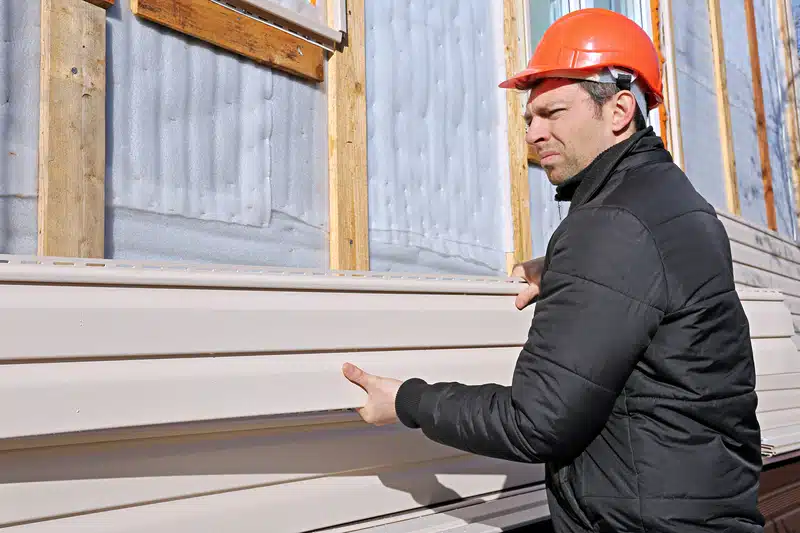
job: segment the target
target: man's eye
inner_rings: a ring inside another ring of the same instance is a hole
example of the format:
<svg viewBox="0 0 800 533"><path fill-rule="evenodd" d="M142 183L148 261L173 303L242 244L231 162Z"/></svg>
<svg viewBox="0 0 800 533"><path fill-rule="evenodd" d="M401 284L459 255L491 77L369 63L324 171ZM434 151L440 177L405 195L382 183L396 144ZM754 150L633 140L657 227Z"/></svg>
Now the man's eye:
<svg viewBox="0 0 800 533"><path fill-rule="evenodd" d="M551 118L555 118L559 115L566 109L562 108L555 108L557 109L550 110L548 113L548 117Z"/></svg>

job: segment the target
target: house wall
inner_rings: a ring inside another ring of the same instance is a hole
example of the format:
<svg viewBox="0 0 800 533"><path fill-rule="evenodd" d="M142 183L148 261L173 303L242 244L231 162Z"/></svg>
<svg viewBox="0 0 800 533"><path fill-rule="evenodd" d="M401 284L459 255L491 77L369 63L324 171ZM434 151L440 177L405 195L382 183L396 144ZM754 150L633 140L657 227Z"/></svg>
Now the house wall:
<svg viewBox="0 0 800 533"><path fill-rule="evenodd" d="M35 254L37 245L37 154L39 137L39 100L40 2L12 0L0 3L0 253Z"/></svg>
<svg viewBox="0 0 800 533"><path fill-rule="evenodd" d="M510 250L509 179L505 92L497 86L504 78L502 2L439 0L427 0L409 3L390 0L371 0L365 3L369 210L369 235L372 270L446 271L456 273L502 274L505 269L505 252Z"/></svg>
<svg viewBox="0 0 800 533"><path fill-rule="evenodd" d="M127 1L120 1L107 11L107 211L106 256L110 258L177 260L315 267L327 266L327 106L324 86L302 81L134 16Z"/></svg>
<svg viewBox="0 0 800 533"><path fill-rule="evenodd" d="M747 23L744 2L721 2L720 7L726 67L726 75L736 168L736 177L742 216L746 219L766 227L767 223L763 181L754 103L753 80L748 39L742 37L747 35ZM685 127L698 128L697 124L691 120Z"/></svg>
<svg viewBox="0 0 800 533"><path fill-rule="evenodd" d="M325 85L304 82L131 15L129 1L121 1L108 10L106 257L321 267L327 267L327 121ZM503 275L510 245L510 230L505 93L496 83L504 77L502 7L475 0L402 4L378 0L366 3L367 108L370 253L372 269ZM38 122L39 2L11 2L0 6L0 95L0 252L35 253ZM673 12L684 157L690 179L713 204L724 211L724 194L707 11L702 3L674 2ZM743 6L722 2L722 10L730 102L743 218L758 225L765 223L750 74ZM792 238L794 221L785 112L786 86L774 1L755 0L779 233ZM569 209L566 203L559 208L541 167L529 167L532 242L534 255L543 255L549 237ZM545 6L548 18L592 4L589 0L552 0ZM602 6L622 9L647 28L650 20L637 1L614 1ZM324 1L315 7L301 0L281 0L284 5L323 21Z"/></svg>
<svg viewBox="0 0 800 533"><path fill-rule="evenodd" d="M790 238L796 238L797 224L792 186L790 159L790 151L787 127L786 103L788 98L788 86L783 47L781 40L777 12L778 2L774 0L755 0L754 4L759 48L767 132L778 232Z"/></svg>

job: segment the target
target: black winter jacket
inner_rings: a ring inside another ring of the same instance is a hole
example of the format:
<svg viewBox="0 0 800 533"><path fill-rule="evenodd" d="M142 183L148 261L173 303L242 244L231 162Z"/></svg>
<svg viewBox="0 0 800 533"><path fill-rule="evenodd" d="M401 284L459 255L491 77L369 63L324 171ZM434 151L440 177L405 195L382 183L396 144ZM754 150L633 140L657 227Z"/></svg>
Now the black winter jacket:
<svg viewBox="0 0 800 533"><path fill-rule="evenodd" d="M747 318L734 287L731 252L726 233L713 208L695 190L651 128L605 151L580 173L558 187L557 198L571 200L569 211L548 244L540 293L526 343L518 359L510 387L496 385L468 386L456 383L428 384L416 378L402 383L395 406L404 425L422 430L429 439L469 452L513 461L546 463L546 481L554 526L558 532L761 532L764 521L756 506L760 467L760 428L756 418L755 371Z"/></svg>

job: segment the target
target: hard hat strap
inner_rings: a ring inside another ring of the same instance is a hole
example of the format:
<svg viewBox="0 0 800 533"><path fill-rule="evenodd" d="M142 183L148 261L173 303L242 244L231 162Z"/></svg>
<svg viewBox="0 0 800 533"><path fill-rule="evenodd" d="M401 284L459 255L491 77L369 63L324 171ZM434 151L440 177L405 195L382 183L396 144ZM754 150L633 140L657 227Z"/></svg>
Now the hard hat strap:
<svg viewBox="0 0 800 533"><path fill-rule="evenodd" d="M646 123L649 123L648 114L645 95L639 83L635 83L637 77L635 73L625 70L607 66L606 70L619 89L624 90L628 90L632 92L640 110ZM607 77L601 74L600 78Z"/></svg>

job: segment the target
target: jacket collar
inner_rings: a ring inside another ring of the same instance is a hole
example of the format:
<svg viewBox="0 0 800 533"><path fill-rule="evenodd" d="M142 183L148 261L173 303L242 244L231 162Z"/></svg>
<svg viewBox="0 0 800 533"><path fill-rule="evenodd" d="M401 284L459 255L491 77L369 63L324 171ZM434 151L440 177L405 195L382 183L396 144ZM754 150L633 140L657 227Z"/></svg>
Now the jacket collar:
<svg viewBox="0 0 800 533"><path fill-rule="evenodd" d="M570 211L588 201L597 194L615 172L640 165L647 162L657 160L672 161L671 155L665 150L661 140L653 131L651 126L644 130L637 132L626 140L614 145L600 154L585 168L556 187L555 201L571 201Z"/></svg>

